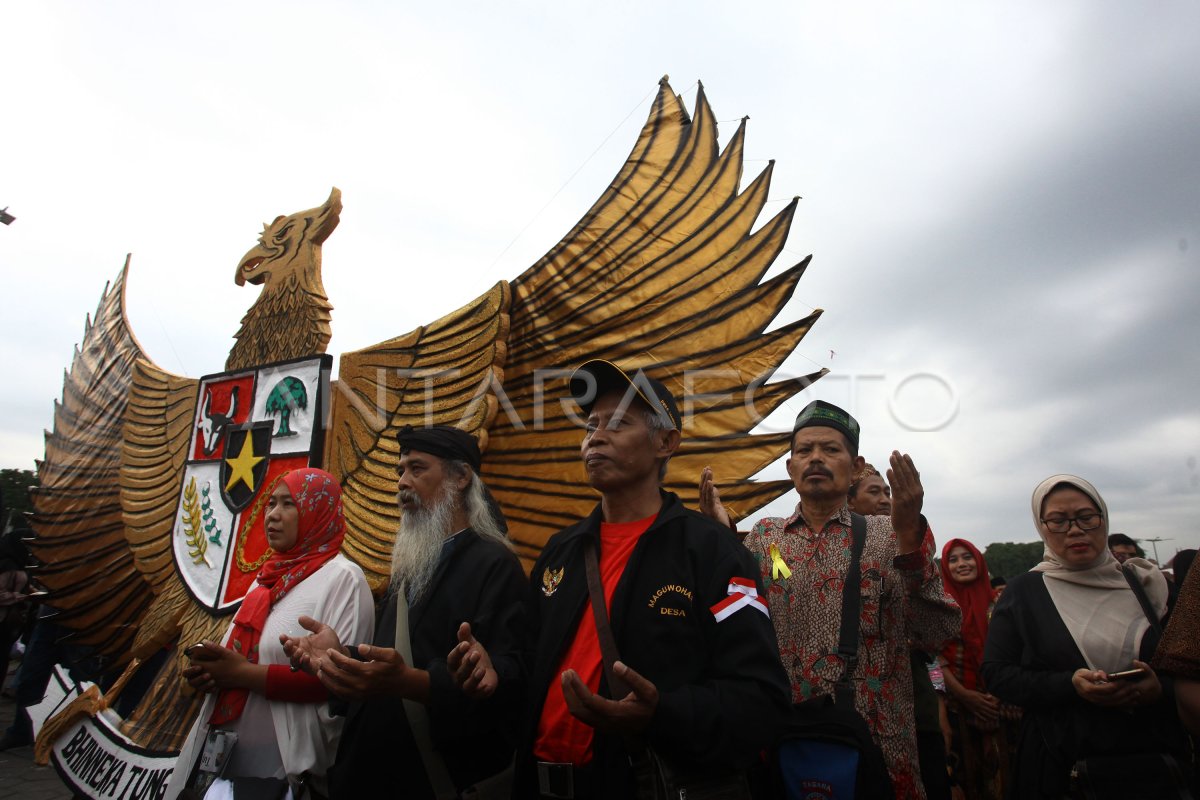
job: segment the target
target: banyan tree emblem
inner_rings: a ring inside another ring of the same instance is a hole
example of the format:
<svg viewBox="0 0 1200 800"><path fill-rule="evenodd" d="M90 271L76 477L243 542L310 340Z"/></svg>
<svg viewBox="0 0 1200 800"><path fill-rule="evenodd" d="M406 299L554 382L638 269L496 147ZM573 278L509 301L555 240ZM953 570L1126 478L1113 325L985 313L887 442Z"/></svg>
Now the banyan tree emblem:
<svg viewBox="0 0 1200 800"><path fill-rule="evenodd" d="M289 437L297 435L296 431L292 429L290 423L293 411L306 411L308 407L308 392L303 381L293 375L287 375L274 386L267 398L265 409L269 414L278 416L279 420L278 428L274 433L274 437Z"/></svg>

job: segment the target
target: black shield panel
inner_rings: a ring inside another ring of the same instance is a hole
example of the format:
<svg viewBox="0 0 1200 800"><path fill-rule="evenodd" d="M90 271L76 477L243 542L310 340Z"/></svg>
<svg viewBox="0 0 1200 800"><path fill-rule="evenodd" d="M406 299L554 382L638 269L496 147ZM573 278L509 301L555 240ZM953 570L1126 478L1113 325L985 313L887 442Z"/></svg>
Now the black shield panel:
<svg viewBox="0 0 1200 800"><path fill-rule="evenodd" d="M269 421L227 427L225 434L226 439L223 458L220 469L221 496L228 508L236 514L250 504L262 486L270 460L270 453L274 423Z"/></svg>

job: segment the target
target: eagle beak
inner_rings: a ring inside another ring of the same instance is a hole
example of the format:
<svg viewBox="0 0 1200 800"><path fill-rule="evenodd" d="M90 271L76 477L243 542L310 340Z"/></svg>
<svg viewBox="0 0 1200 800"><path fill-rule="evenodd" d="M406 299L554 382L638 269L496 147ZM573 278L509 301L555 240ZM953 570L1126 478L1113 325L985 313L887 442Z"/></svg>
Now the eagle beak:
<svg viewBox="0 0 1200 800"><path fill-rule="evenodd" d="M242 286L248 281L253 284L262 284L268 271L256 272L257 268L266 260L267 255L260 246L256 246L246 253L241 260L235 274L235 285Z"/></svg>

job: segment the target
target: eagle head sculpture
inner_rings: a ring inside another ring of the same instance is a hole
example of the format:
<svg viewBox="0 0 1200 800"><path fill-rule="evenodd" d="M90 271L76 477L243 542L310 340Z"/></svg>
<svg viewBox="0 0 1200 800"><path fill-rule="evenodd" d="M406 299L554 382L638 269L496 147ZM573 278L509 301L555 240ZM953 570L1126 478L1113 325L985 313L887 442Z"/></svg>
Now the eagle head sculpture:
<svg viewBox="0 0 1200 800"><path fill-rule="evenodd" d="M330 338L331 305L325 293L321 277L321 246L339 223L342 207L340 190L334 187L325 203L318 207L286 216L280 216L265 226L257 244L241 258L235 274L235 283L240 286L248 283L263 286L260 296L245 315L226 364L226 369L237 369L257 365L285 353L284 359L323 353Z"/></svg>

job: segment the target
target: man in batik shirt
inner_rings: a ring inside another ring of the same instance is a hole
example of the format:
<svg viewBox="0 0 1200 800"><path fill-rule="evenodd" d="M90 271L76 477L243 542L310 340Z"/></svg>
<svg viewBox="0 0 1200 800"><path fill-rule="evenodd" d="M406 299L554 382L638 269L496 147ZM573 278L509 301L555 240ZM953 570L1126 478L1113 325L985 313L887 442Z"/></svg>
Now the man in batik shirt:
<svg viewBox="0 0 1200 800"><path fill-rule="evenodd" d="M852 524L846 498L852 478L866 463L858 454L859 424L845 410L824 401L814 401L797 416L787 469L801 498L793 516L761 519L743 542L758 561L784 668L789 674L794 704L833 693L842 668L837 652L843 582L849 566ZM852 677L857 708L882 749L897 798L925 798L918 765L909 645L934 653L961 628L961 612L943 590L941 578L933 563L934 543L922 511L923 489L911 458L893 451L887 476L892 488L892 517L867 516L867 539L861 558L862 586L857 664ZM705 470L701 485L702 510L728 524L709 470Z"/></svg>

